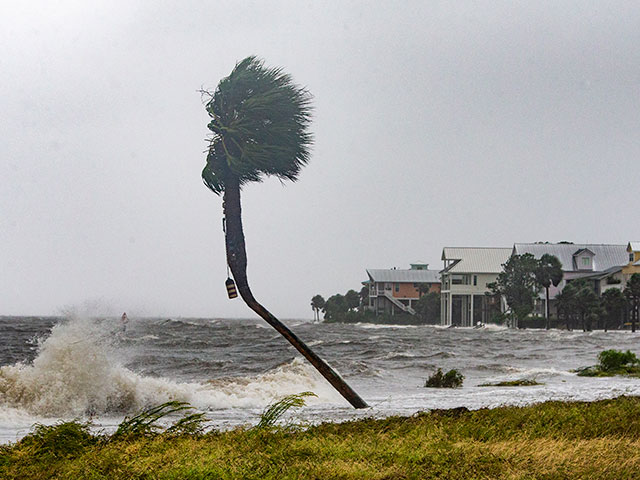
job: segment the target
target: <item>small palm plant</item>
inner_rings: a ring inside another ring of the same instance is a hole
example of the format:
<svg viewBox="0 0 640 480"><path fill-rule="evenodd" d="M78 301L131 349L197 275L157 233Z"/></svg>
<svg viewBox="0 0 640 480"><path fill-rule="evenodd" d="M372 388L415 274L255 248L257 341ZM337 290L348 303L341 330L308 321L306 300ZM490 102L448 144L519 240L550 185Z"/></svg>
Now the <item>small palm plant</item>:
<svg viewBox="0 0 640 480"><path fill-rule="evenodd" d="M241 187L250 182L260 182L266 176L274 176L281 180L296 180L301 168L309 161L312 136L308 131L311 118L311 96L307 90L294 84L291 77L278 68L266 68L257 57L248 57L237 64L229 76L222 79L206 105L206 109L211 118L208 128L213 132L206 163L202 176L205 185L217 195L223 195L227 262L237 286L237 290L247 305L285 337L356 409L368 406L346 383L343 379L292 332L255 299L249 287L247 276L247 260L241 214Z"/></svg>

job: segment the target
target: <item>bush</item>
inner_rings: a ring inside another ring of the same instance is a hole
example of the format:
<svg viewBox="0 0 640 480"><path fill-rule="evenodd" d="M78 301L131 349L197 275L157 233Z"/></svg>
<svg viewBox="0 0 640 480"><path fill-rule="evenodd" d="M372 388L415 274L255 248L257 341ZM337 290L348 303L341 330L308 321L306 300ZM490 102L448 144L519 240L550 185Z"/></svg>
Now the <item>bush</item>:
<svg viewBox="0 0 640 480"><path fill-rule="evenodd" d="M425 384L425 387L434 388L456 388L461 387L464 379L463 375L455 369L450 370L445 374L443 374L442 369L438 368L436 372L428 378Z"/></svg>
<svg viewBox="0 0 640 480"><path fill-rule="evenodd" d="M52 425L35 424L33 431L18 442L19 448L26 448L30 455L37 458L58 458L71 457L80 453L88 446L96 443L100 439L90 433L89 424L75 421L63 422Z"/></svg>
<svg viewBox="0 0 640 480"><path fill-rule="evenodd" d="M625 352L611 349L603 351L598 355L599 367L602 371L609 372L621 369L622 367L633 366L639 363L636 355L629 350Z"/></svg>
<svg viewBox="0 0 640 480"><path fill-rule="evenodd" d="M531 315L521 320L518 325L519 328L523 328L544 329L546 326L546 319L544 316L536 315Z"/></svg>

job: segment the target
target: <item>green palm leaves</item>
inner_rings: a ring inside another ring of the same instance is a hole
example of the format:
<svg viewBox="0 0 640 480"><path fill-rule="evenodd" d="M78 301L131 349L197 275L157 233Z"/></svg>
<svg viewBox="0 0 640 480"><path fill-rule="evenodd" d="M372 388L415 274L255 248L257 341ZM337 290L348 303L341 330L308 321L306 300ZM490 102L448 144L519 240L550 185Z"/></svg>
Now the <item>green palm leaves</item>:
<svg viewBox="0 0 640 480"><path fill-rule="evenodd" d="M313 139L308 130L311 119L311 95L307 90L294 84L290 76L278 68L265 68L262 61L253 56L248 57L237 64L229 76L220 81L210 100L206 105L206 109L212 119L207 127L213 132L206 165L202 173L203 182L217 195L225 191L225 182L232 180L240 185L250 182L260 182L266 176L272 175L282 180L296 180L301 167L308 162Z"/></svg>

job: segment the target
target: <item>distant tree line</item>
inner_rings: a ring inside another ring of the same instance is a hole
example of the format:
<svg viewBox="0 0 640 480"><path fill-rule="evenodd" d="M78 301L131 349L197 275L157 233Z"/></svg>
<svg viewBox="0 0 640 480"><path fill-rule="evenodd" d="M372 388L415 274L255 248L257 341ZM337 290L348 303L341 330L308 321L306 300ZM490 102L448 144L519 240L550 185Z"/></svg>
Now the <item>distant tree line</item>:
<svg viewBox="0 0 640 480"><path fill-rule="evenodd" d="M314 321L320 321L321 312L325 322L334 323L334 322L355 323L359 322L382 323L439 324L440 316L440 294L436 292L425 293L427 289L420 290L421 298L413 305L416 315L403 314L395 315L378 315L367 309L369 302L369 287L364 285L358 293L352 289L343 294L334 294L325 300L321 295L315 295L311 300L311 307L314 313Z"/></svg>
<svg viewBox="0 0 640 480"><path fill-rule="evenodd" d="M364 286L359 293L352 289L348 290L345 294L334 294L325 300L323 296L319 294L314 296L311 301L311 306L314 313L314 320L319 321L321 311L326 322L351 322L358 321L356 318L359 313L364 313L364 306L367 305L369 293L368 287Z"/></svg>
<svg viewBox="0 0 640 480"><path fill-rule="evenodd" d="M599 298L592 283L584 279L571 280L556 297L559 322L564 322L566 329L582 328L585 332L594 328L616 329L629 322L634 332L640 319L640 274L633 274L624 290L613 288L608 289ZM546 304L545 327L550 329L549 300L549 290L551 285L558 286L563 279L562 266L557 257L545 254L539 260L529 253L510 257L496 281L488 285L491 291L489 295L502 295L510 308L508 314L513 326L519 326L534 311L535 301L544 288L546 295Z"/></svg>
<svg viewBox="0 0 640 480"><path fill-rule="evenodd" d="M583 331L589 331L596 327L606 331L610 329L618 329L630 322L632 332L635 332L639 321L640 305L640 274L632 274L624 290L616 288L609 288L599 298L595 292L592 285L585 280L581 279L570 282L556 298L559 317L563 320L567 329L582 328Z"/></svg>

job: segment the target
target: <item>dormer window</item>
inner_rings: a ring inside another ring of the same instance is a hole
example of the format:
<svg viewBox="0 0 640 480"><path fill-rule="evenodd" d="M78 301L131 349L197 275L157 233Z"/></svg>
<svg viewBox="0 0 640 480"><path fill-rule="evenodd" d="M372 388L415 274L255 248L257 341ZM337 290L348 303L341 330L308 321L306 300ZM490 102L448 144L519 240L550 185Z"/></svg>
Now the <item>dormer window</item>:
<svg viewBox="0 0 640 480"><path fill-rule="evenodd" d="M634 260L634 253L632 252L630 253L629 254L629 261L631 264Z"/></svg>
<svg viewBox="0 0 640 480"><path fill-rule="evenodd" d="M595 261L595 253L585 247L584 249L581 249L574 253L573 257L573 261L574 269L579 270L593 270Z"/></svg>

